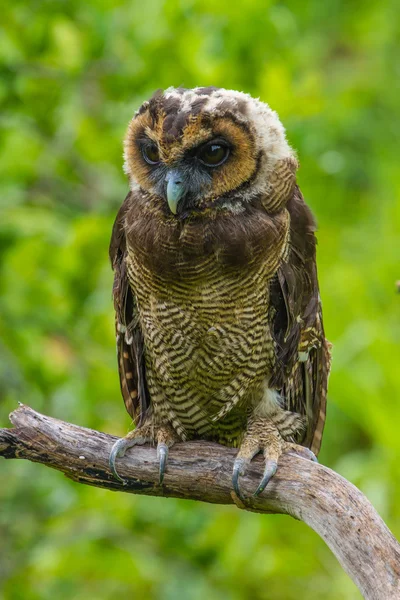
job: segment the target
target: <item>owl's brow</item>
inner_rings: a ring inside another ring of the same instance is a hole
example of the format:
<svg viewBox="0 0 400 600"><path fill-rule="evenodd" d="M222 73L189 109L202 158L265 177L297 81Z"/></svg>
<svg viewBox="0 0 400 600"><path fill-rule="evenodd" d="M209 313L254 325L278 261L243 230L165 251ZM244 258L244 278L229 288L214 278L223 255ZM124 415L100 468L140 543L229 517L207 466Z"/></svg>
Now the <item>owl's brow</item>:
<svg viewBox="0 0 400 600"><path fill-rule="evenodd" d="M142 131L139 135L135 136L134 141L138 146L153 144L159 146L159 143L156 134L149 129L148 133L147 131Z"/></svg>
<svg viewBox="0 0 400 600"><path fill-rule="evenodd" d="M215 134L198 143L194 145L185 149L184 152L185 153L195 154L196 153L205 146L213 143L216 145L223 145L232 149L233 145L231 142L221 135L214 136Z"/></svg>
<svg viewBox="0 0 400 600"><path fill-rule="evenodd" d="M144 132L138 136L136 138L138 143L157 143L157 140L152 137Z"/></svg>

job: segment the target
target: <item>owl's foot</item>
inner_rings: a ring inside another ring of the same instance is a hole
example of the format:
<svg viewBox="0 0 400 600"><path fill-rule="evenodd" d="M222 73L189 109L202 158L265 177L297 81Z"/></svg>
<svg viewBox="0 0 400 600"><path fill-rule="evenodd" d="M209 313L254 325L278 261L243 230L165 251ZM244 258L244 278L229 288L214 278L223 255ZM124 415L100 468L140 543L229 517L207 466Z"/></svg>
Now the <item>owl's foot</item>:
<svg viewBox="0 0 400 600"><path fill-rule="evenodd" d="M163 483L169 451L169 448L176 442L180 440L178 436L171 426L166 425L161 427L157 431L157 457L159 461L159 482L160 486Z"/></svg>
<svg viewBox="0 0 400 600"><path fill-rule="evenodd" d="M277 471L279 457L286 452L293 453L307 459L317 462L317 458L312 451L305 447L285 440L283 436L292 435L296 431L293 417L294 413L287 412L288 417L287 422L291 421L291 426L292 431L288 434L288 426L283 424L282 417L277 421L271 418L257 418L250 421L245 435L242 442L237 456L234 462L232 482L235 493L240 500L244 500L240 490L239 481L239 477L244 475L251 461L258 453L262 451L264 456L265 462L264 470L262 478L254 494L255 497L262 493L270 480ZM297 431L302 428L303 424L301 417L298 415L297 427Z"/></svg>
<svg viewBox="0 0 400 600"><path fill-rule="evenodd" d="M128 449L136 445L142 445L146 443L153 443L157 440L157 458L159 462L159 484L161 485L163 481L168 457L169 449L179 438L169 425L161 426L157 428L153 425L149 424L129 432L127 436L118 440L112 447L109 459L109 463L110 469L116 479L125 484L127 483L117 472L115 463L117 458L122 458Z"/></svg>
<svg viewBox="0 0 400 600"><path fill-rule="evenodd" d="M144 425L144 426L129 432L125 437L120 439L115 442L111 450L109 458L109 463L110 469L116 479L125 484L127 484L125 480L121 478L116 469L115 463L117 458L122 458L128 449L136 445L141 445L154 442L153 429L152 425Z"/></svg>

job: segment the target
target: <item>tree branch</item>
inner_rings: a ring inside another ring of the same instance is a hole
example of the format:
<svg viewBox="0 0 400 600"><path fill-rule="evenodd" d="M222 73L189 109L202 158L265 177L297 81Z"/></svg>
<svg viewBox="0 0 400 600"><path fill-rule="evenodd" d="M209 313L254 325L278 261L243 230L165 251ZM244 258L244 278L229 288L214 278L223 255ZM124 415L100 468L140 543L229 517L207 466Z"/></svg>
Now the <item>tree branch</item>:
<svg viewBox="0 0 400 600"><path fill-rule="evenodd" d="M115 437L71 424L39 414L27 406L22 405L9 416L14 429L0 429L0 456L7 458L20 458L42 463L65 473L67 477L78 482L117 491L149 495L183 498L221 504L231 504L231 473L236 450L204 441L176 444L171 451L163 486L158 486L158 466L155 449L148 446L137 446L118 462L118 470L128 484L124 485L114 479L108 468L108 457ZM249 498L245 509L262 513L270 512L288 514L306 523L316 531L328 545L367 600L400 600L400 546L370 503L356 487L330 469L299 457L288 455L281 458L278 471L260 498L251 497L256 488L262 471L262 459L255 459L247 475L241 479L241 487Z"/></svg>

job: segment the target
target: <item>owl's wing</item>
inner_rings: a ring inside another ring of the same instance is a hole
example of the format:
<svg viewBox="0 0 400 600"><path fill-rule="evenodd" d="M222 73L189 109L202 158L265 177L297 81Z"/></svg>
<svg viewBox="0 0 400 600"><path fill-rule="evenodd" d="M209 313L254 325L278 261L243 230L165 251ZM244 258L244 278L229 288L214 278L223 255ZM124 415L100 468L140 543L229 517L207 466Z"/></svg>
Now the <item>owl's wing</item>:
<svg viewBox="0 0 400 600"><path fill-rule="evenodd" d="M130 197L129 193L117 215L113 228L109 251L110 258L114 272L113 298L116 315L116 325L117 347L120 383L122 393L125 405L128 412L134 420L138 427L143 423L149 404L149 396L146 383L143 334L140 328L135 297L130 286L127 273L126 262L127 248L124 227L124 219Z"/></svg>
<svg viewBox="0 0 400 600"><path fill-rule="evenodd" d="M317 454L319 450L325 421L327 384L330 365L330 346L324 335L316 265L316 253L315 222L311 212L305 203L297 185L292 196L287 205L291 220L289 252L271 285L271 318L274 338L276 345L277 361L271 384L282 391L286 408L306 416L306 431L302 444L310 448Z"/></svg>

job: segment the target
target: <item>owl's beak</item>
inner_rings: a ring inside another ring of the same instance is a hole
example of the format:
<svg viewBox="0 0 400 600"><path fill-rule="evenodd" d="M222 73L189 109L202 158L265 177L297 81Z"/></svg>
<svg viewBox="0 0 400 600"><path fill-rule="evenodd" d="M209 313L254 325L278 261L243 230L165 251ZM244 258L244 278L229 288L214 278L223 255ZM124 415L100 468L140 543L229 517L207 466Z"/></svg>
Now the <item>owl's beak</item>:
<svg viewBox="0 0 400 600"><path fill-rule="evenodd" d="M179 169L175 169L169 171L166 176L165 180L167 184L166 193L168 205L172 213L175 214L177 213L177 209L178 203L186 191L186 187L184 181L184 177Z"/></svg>

